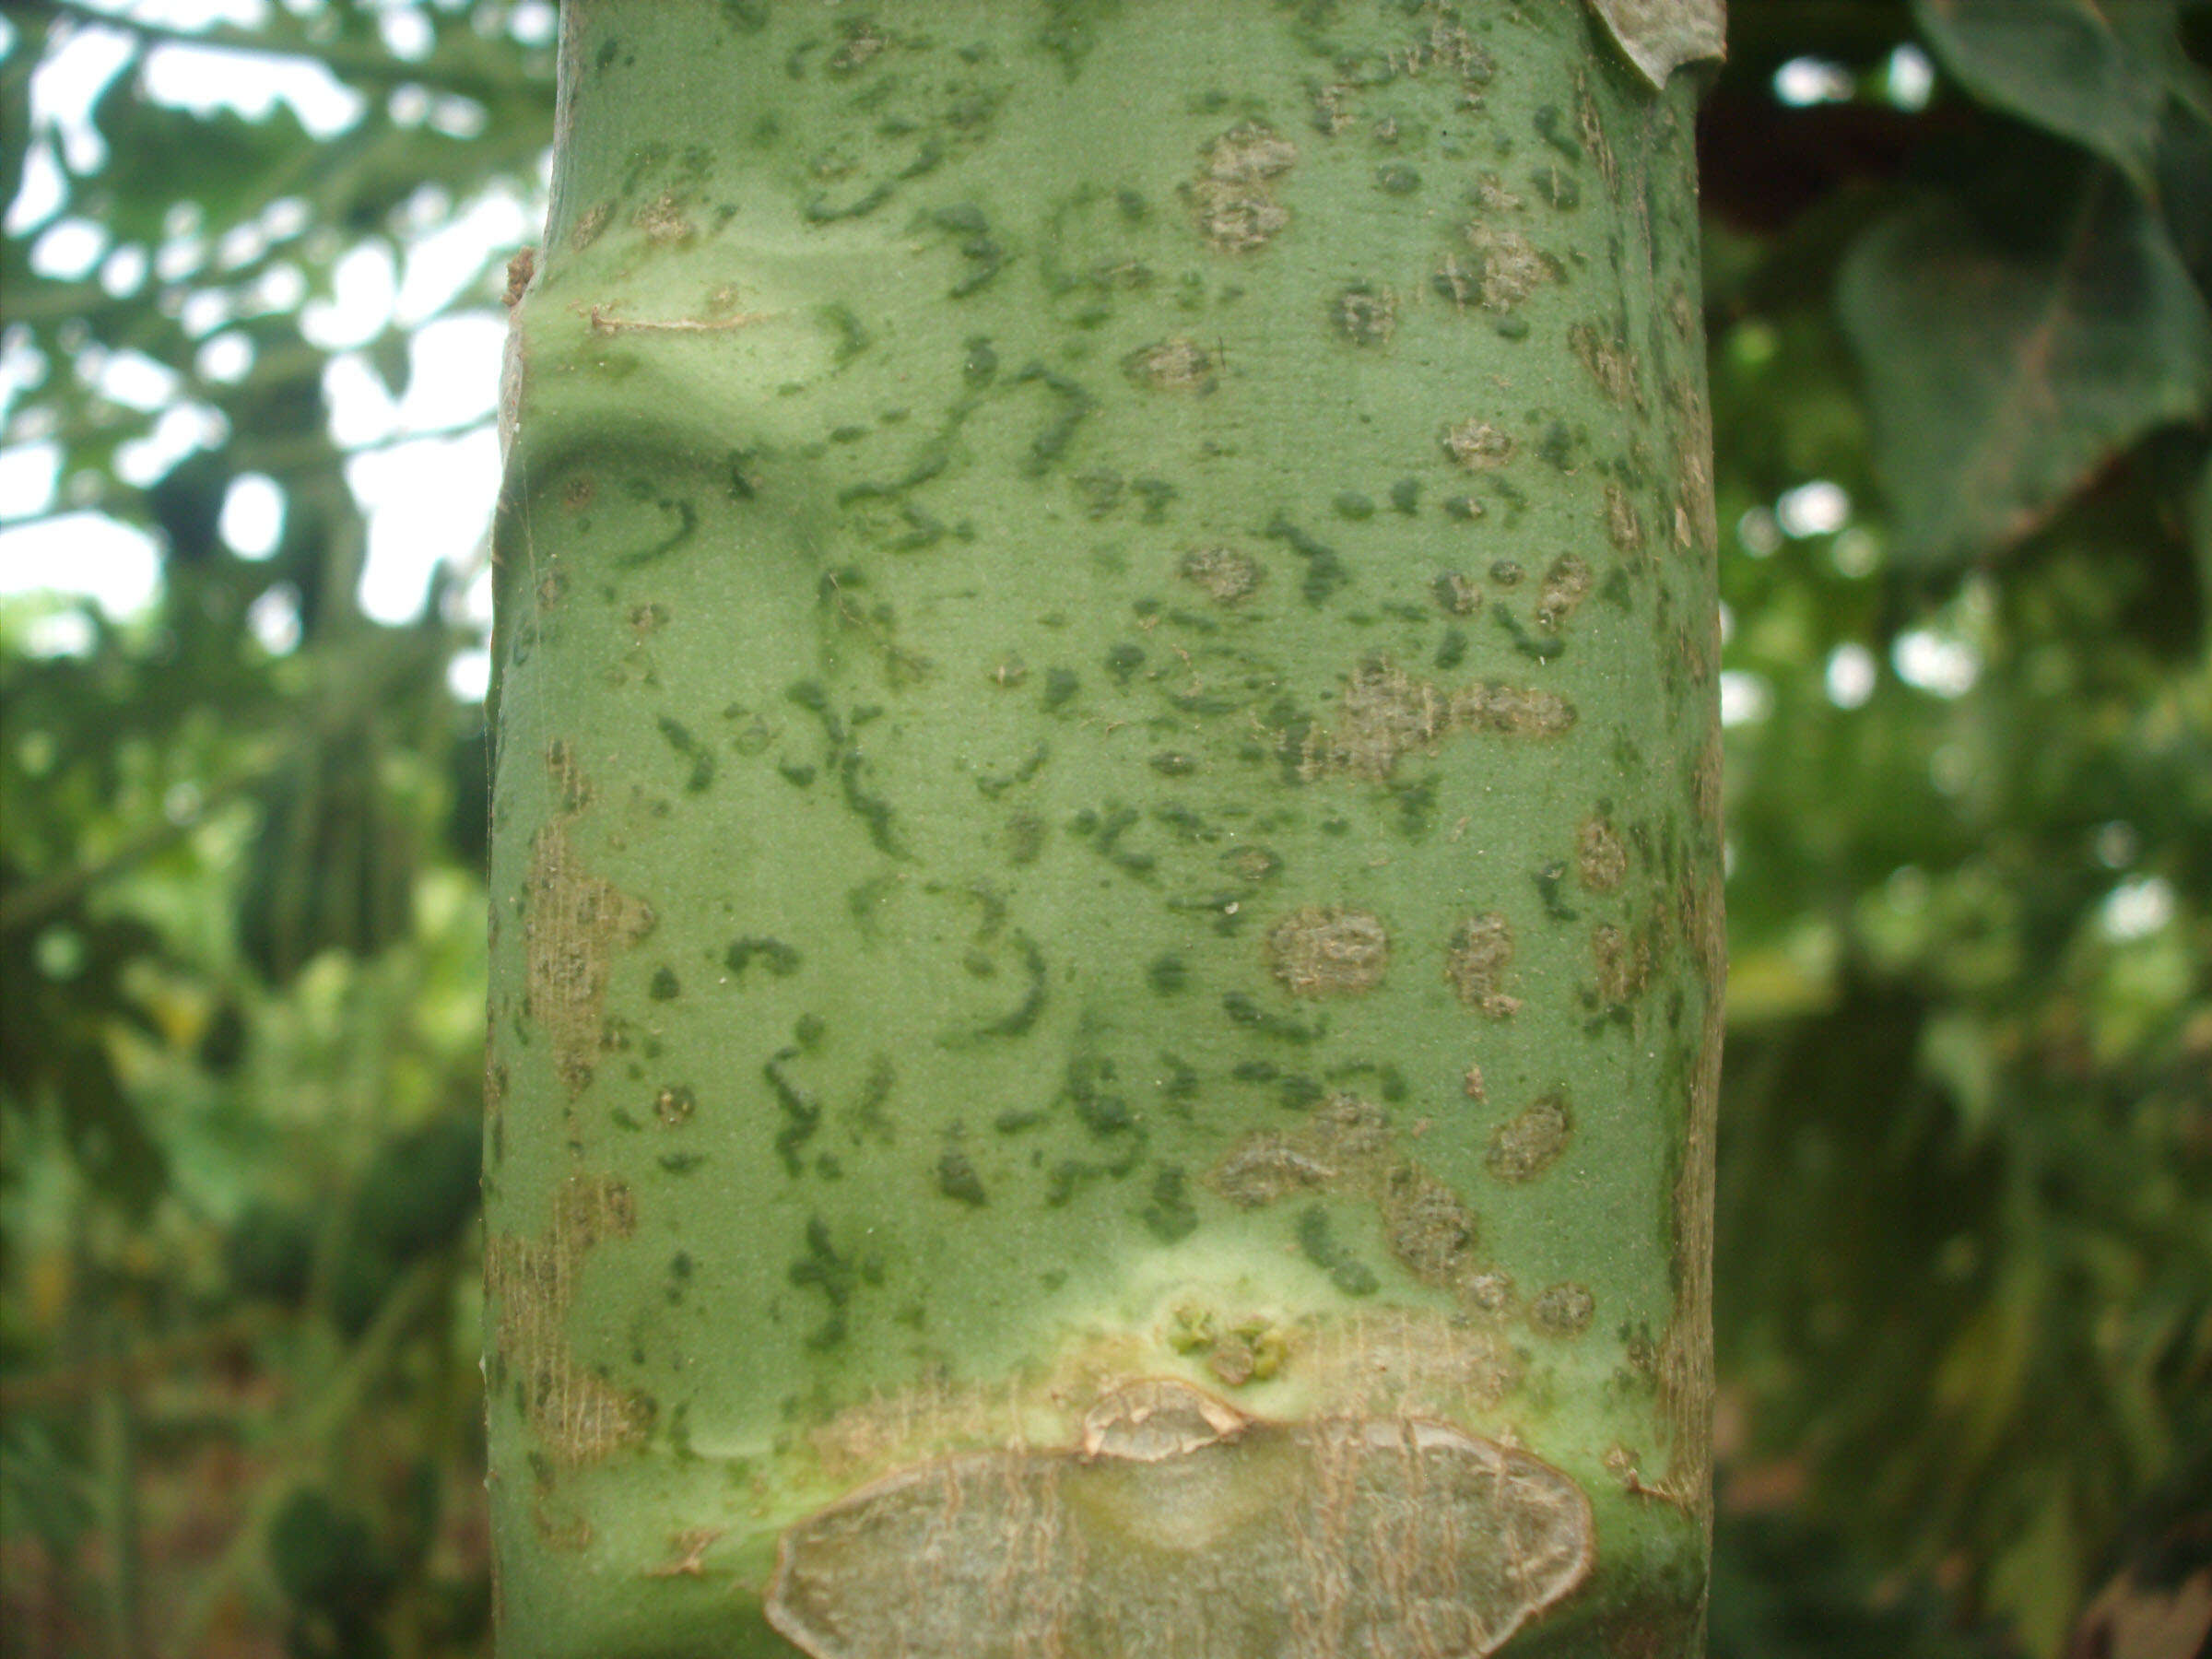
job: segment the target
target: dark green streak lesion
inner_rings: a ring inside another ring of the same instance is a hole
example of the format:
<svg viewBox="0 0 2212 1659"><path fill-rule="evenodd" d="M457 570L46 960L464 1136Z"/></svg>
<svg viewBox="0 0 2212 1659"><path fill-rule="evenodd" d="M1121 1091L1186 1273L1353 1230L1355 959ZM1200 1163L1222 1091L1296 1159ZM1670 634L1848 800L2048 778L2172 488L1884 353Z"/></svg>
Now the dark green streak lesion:
<svg viewBox="0 0 2212 1659"><path fill-rule="evenodd" d="M1040 741L1021 762L1006 773L981 773L975 779L977 788L986 798L995 799L1016 785L1027 782L1035 777L1049 758L1050 752L1049 744Z"/></svg>
<svg viewBox="0 0 2212 1659"><path fill-rule="evenodd" d="M871 335L853 310L843 303L834 303L819 308L818 314L821 322L836 335L836 343L832 348L831 359L833 368L841 369L866 351L873 343Z"/></svg>
<svg viewBox="0 0 2212 1659"><path fill-rule="evenodd" d="M1038 362L1031 362L1014 377L1014 385L1039 383L1059 400L1059 409L1032 441L1023 472L1034 476L1047 471L1064 457L1080 423L1096 409L1096 399L1076 381Z"/></svg>
<svg viewBox="0 0 2212 1659"><path fill-rule="evenodd" d="M894 500L944 474L951 465L959 430L971 414L981 406L982 396L973 394L958 399L950 407L942 424L924 441L904 470L891 479L865 481L841 488L835 497L839 507L844 507L873 500Z"/></svg>
<svg viewBox="0 0 2212 1659"><path fill-rule="evenodd" d="M658 560L688 542L698 530L698 513L688 500L656 496L653 485L642 479L632 481L629 488L631 499L649 503L660 512L676 514L676 527L660 540L630 553L616 557L611 562L618 569L632 569Z"/></svg>
<svg viewBox="0 0 2212 1659"><path fill-rule="evenodd" d="M1049 999L1049 981L1046 959L1041 947L1027 934L1017 932L1010 936L1010 943L1021 955L1026 991L1012 1010L971 1030L941 1039L942 1045L950 1048L965 1047L987 1040L1017 1038L1027 1034L1037 1025Z"/></svg>
<svg viewBox="0 0 2212 1659"><path fill-rule="evenodd" d="M1071 1107L1077 1121L1100 1143L1119 1148L1111 1159L1062 1159L1049 1172L1044 1199L1047 1208L1063 1206L1089 1183L1101 1177L1118 1181L1124 1179L1142 1162L1149 1137L1143 1121L1118 1088L1119 1067L1113 1059L1085 1048L1069 1061L1060 1099ZM1010 1127L1003 1117L999 1125L1003 1133Z"/></svg>
<svg viewBox="0 0 2212 1659"><path fill-rule="evenodd" d="M988 1203L988 1195L982 1181L971 1158L959 1147L948 1145L940 1155L935 1171L937 1189L946 1196L971 1207L983 1207Z"/></svg>
<svg viewBox="0 0 2212 1659"><path fill-rule="evenodd" d="M1358 1260L1334 1235L1327 1209L1317 1203L1300 1212L1295 1229L1300 1251L1312 1264L1327 1273L1333 1285L1347 1297L1365 1297L1378 1289L1380 1282L1372 1269Z"/></svg>
<svg viewBox="0 0 2212 1659"><path fill-rule="evenodd" d="M1157 1167L1149 1201L1143 1211L1143 1218L1149 1231L1163 1243L1174 1244L1195 1230L1200 1221L1189 1193L1187 1175L1181 1166L1163 1163Z"/></svg>
<svg viewBox="0 0 2212 1659"><path fill-rule="evenodd" d="M1141 822L1143 815L1135 808L1111 802L1102 815L1088 811L1079 813L1070 825L1071 832L1088 839L1093 851L1125 874L1139 881L1149 881L1158 864L1155 855L1121 845L1123 835Z"/></svg>
<svg viewBox="0 0 2212 1659"><path fill-rule="evenodd" d="M1084 1052L1072 1059L1068 1065L1064 1093L1083 1126L1102 1140L1128 1135L1143 1141L1142 1126L1125 1097L1113 1086L1118 1080L1118 1067L1112 1058ZM1127 1172L1125 1167L1113 1170L1116 1175Z"/></svg>
<svg viewBox="0 0 2212 1659"><path fill-rule="evenodd" d="M894 1125L885 1109L897 1082L896 1069L888 1054L879 1053L874 1056L857 1104L849 1111L852 1138L856 1146L865 1137L888 1146L896 1139Z"/></svg>
<svg viewBox="0 0 2212 1659"><path fill-rule="evenodd" d="M1500 628L1508 635L1516 653L1540 663L1547 663L1564 653L1567 648L1565 640L1555 634L1534 632L1523 624L1509 606L1500 603L1491 606L1491 612Z"/></svg>
<svg viewBox="0 0 2212 1659"><path fill-rule="evenodd" d="M824 572L818 584L818 601L830 627L825 629L825 650L833 650L835 632L856 633L881 659L886 684L899 690L924 682L933 669L927 657L899 643L896 632L896 613L888 601L877 600L863 610L857 594L868 585L865 572L851 566ZM902 506L902 516L911 530L889 544L893 551L904 551L930 545L943 534L943 526L910 505ZM862 724L859 709L853 711L852 725Z"/></svg>
<svg viewBox="0 0 2212 1659"><path fill-rule="evenodd" d="M1257 1000L1243 993L1230 992L1222 995L1221 1004L1225 1015L1235 1024L1259 1034L1300 1045L1311 1043L1325 1034L1325 1021L1310 1027L1289 1018L1274 1013L1262 1006Z"/></svg>
<svg viewBox="0 0 2212 1659"><path fill-rule="evenodd" d="M1245 918L1244 903L1251 894L1251 888L1232 888L1171 896L1166 901L1166 909L1178 914L1208 915L1215 918L1215 931L1225 935L1232 935L1240 930Z"/></svg>
<svg viewBox="0 0 2212 1659"><path fill-rule="evenodd" d="M1350 573L1335 550L1285 517L1277 515L1263 532L1268 538L1281 541L1306 562L1306 573L1301 584L1301 594L1310 605L1319 606L1350 581Z"/></svg>
<svg viewBox="0 0 2212 1659"><path fill-rule="evenodd" d="M757 960L769 972L778 978L789 978L801 966L801 955L795 947L779 939L763 935L748 935L734 939L724 954L724 963L733 978L741 980L747 969Z"/></svg>
<svg viewBox="0 0 2212 1659"><path fill-rule="evenodd" d="M820 1128L824 1110L818 1099L790 1077L784 1067L802 1054L796 1046L781 1049L763 1067L763 1074L786 1120L774 1137L773 1147L787 1173L795 1179L803 1171L803 1147Z"/></svg>
<svg viewBox="0 0 2212 1659"><path fill-rule="evenodd" d="M828 1224L818 1215L810 1216L805 1230L805 1253L787 1267L787 1280L795 1287L818 1292L828 1304L828 1316L806 1339L808 1347L818 1351L841 1346L848 1333L848 1306L862 1283L879 1283L883 1274L880 1265L869 1259L857 1260L837 1250Z"/></svg>
<svg viewBox="0 0 2212 1659"><path fill-rule="evenodd" d="M1546 865L1532 877L1547 918L1557 921L1571 923L1580 919L1580 912L1565 903L1562 894L1568 873L1568 866L1564 862L1555 861Z"/></svg>
<svg viewBox="0 0 2212 1659"><path fill-rule="evenodd" d="M1568 161L1579 165L1584 155L1583 146L1568 129L1568 117L1555 105L1547 104L1535 111L1532 125L1541 139Z"/></svg>
<svg viewBox="0 0 2212 1659"><path fill-rule="evenodd" d="M689 759L690 771L685 786L687 793L701 794L712 785L716 772L716 758L712 750L698 742L688 727L665 713L657 718L656 724L663 737L678 756Z"/></svg>
<svg viewBox="0 0 2212 1659"><path fill-rule="evenodd" d="M894 823L894 809L886 798L867 792L860 781L868 765L857 747L847 747L839 761L838 771L841 796L846 806L865 823L871 844L888 857L904 859L910 854L899 837Z"/></svg>
<svg viewBox="0 0 2212 1659"><path fill-rule="evenodd" d="M881 180L856 197L843 204L833 202L827 193L817 193L807 199L801 211L808 224L827 224L866 217L890 200L901 183L935 171L946 159L947 147L941 139L933 135L924 138L913 159L895 174Z"/></svg>
<svg viewBox="0 0 2212 1659"><path fill-rule="evenodd" d="M1000 274L1009 259L1004 248L990 233L988 219L980 208L971 204L959 204L935 210L926 216L926 224L959 239L957 249L970 267L948 289L948 298L962 299L985 287Z"/></svg>
<svg viewBox="0 0 2212 1659"><path fill-rule="evenodd" d="M1409 1087L1402 1070L1393 1063L1371 1061L1350 1061L1328 1068L1324 1075L1327 1081L1341 1088L1358 1084L1371 1089L1375 1096L1387 1104L1399 1103L1407 1098Z"/></svg>
<svg viewBox="0 0 2212 1659"><path fill-rule="evenodd" d="M865 822L871 844L888 856L903 860L912 856L897 831L894 806L886 799L866 790L864 780L869 767L853 734L857 727L882 712L880 707L853 707L847 721L830 708L828 691L818 681L807 680L795 683L785 693L787 700L815 714L822 724L828 747L827 762L838 779L842 803Z"/></svg>

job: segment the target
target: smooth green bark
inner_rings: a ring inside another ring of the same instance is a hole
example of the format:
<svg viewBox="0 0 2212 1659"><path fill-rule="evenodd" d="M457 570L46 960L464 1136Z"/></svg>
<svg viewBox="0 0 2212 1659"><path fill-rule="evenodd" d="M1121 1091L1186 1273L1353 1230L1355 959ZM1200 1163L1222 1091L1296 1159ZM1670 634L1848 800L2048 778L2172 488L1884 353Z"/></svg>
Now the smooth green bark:
<svg viewBox="0 0 2212 1659"><path fill-rule="evenodd" d="M1706 1541L1709 1169L1720 996L1714 596L1688 77L1654 92L1581 4L571 4L552 218L515 321L501 568L488 1205L493 1509L508 1654L1689 1653L1700 1638Z"/></svg>

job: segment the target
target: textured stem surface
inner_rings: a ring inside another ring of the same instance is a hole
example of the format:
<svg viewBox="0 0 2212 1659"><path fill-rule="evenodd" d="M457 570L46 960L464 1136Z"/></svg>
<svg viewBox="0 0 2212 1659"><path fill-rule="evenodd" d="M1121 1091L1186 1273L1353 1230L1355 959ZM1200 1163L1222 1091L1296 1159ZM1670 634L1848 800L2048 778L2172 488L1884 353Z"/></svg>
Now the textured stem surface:
<svg viewBox="0 0 2212 1659"><path fill-rule="evenodd" d="M1265 1655L1692 1653L1706 1548L1710 1157L1720 988L1713 547L1688 84L1655 91L1582 4L785 4L571 0L551 224L514 312L500 579L488 1191L493 1498L508 1655Z"/></svg>

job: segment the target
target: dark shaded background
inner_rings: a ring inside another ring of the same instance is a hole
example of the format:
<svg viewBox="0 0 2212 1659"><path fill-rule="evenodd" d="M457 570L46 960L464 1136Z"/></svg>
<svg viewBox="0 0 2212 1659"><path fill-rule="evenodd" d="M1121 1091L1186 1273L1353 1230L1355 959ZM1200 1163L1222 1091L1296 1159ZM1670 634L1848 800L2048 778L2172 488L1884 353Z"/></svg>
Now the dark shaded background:
<svg viewBox="0 0 2212 1659"><path fill-rule="evenodd" d="M1726 649L1732 986L1720 1181L1721 1488L1712 1648L1724 1659L2189 1659L2212 1624L2212 90L2187 53L2212 42L2212 11L2184 0L1735 0L1732 53L1701 123ZM8 6L0 76L0 200L54 136L30 95L35 66L87 29L116 29L128 52L93 111L106 153L62 156L65 199L0 248L0 461L55 457L56 486L7 499L18 519L89 510L150 531L161 562L152 607L123 618L53 594L0 598L0 1628L38 1653L439 1656L488 1646L477 1338L485 742L470 685L478 564L441 568L409 621L374 621L359 603L368 525L353 489L328 420L334 360L406 389L406 330L336 353L303 337L300 309L359 245L412 246L500 190L535 199L552 106L547 7L535 2L240 5L259 25L189 31L52 0ZM319 139L282 108L258 121L164 108L141 75L181 39L317 61L363 96L358 121ZM282 491L282 532L262 558L226 542L224 507L248 475ZM175 387L150 411L106 394L126 353L172 369ZM198 441L149 483L142 440L177 408ZM501 246L448 309L496 315ZM63 259L69 220L99 228L89 262ZM22 542L0 534L0 581L22 589Z"/></svg>

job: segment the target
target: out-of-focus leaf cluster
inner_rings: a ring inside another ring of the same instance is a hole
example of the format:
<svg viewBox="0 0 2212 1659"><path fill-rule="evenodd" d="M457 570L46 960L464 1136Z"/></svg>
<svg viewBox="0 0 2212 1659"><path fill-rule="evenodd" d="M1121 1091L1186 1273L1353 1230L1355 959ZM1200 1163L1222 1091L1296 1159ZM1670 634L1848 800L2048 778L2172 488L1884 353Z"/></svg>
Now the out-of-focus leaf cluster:
<svg viewBox="0 0 2212 1659"><path fill-rule="evenodd" d="M2212 520L2206 406L2212 385L2212 123L2199 70L2212 8L2178 0L1734 0L1730 54L1703 117L1709 312L1726 600L1732 983L1719 1226L1723 1481L1712 1650L1726 1659L1965 1659L2060 1653L2109 1582L2154 1598L2201 1565L2212 1454ZM102 24L92 4L13 5L0 72L0 198L16 199L42 154L62 170L60 199L0 249L0 359L20 376L0 443L58 445L57 512L89 509L153 532L163 551L154 608L123 622L84 606L68 649L53 647L51 601L0 601L0 1611L45 1652L250 1647L328 1656L475 1651L486 1641L474 1231L486 774L479 714L445 691L446 666L477 641L444 577L412 624L377 625L358 606L368 530L331 425L333 362L363 364L403 396L420 312L345 349L317 343L301 315L360 247L403 254L494 190L530 193L550 130L550 59L535 0L271 5L253 29L137 27L92 112L96 148L63 145L29 99L33 69ZM164 106L140 74L157 51L196 41L323 65L359 108L336 127ZM274 551L244 559L224 538L223 507L246 475L273 480L284 509ZM100 257L66 277L33 268L41 236L69 218L100 227ZM112 394L114 365L144 359L174 378L153 409ZM144 446L182 411L190 442L145 482ZM446 309L495 306L499 248Z"/></svg>
<svg viewBox="0 0 2212 1659"><path fill-rule="evenodd" d="M477 1317L486 760L481 709L448 690L448 665L480 642L457 570L438 571L413 621L372 621L359 603L370 527L349 471L380 444L333 436L333 364L365 368L404 409L415 329L442 314L497 315L506 247L481 241L442 294L412 294L371 337L337 344L312 321L367 249L399 271L487 199L535 200L551 126L551 7L528 0L207 7L206 15L263 15L253 27L174 25L192 7L32 3L7 6L0 82L0 201L25 200L0 251L1 444L59 453L52 514L93 512L144 531L159 549L159 591L142 615L36 595L0 599L0 1205L6 1301L0 1325L0 1618L37 1653L268 1652L341 1657L481 1651L488 1638ZM148 88L225 84L233 52L319 78L324 109L251 112ZM105 47L112 67L73 135L33 72ZM274 547L243 556L225 535L225 510L244 478L281 504ZM118 365L165 388L156 398L119 394ZM96 249L73 263L51 255L67 235Z"/></svg>
<svg viewBox="0 0 2212 1659"><path fill-rule="evenodd" d="M1839 6L1738 0L1731 61L1704 115L1711 336L1725 598L1732 1003L1722 1129L1719 1276L1724 1512L1716 1653L2134 1652L2083 1623L2100 1585L2133 1563L2164 1594L2212 1562L2212 542L2205 502L2212 375L2205 202L2212 187L2212 102L2191 53L2212 38L2206 7L2042 0L1935 0ZM1805 1607L1846 1585L1853 1559L1870 1596L1855 1647L1809 1636ZM2005 1636L1965 1650L1935 1641L1915 1583L1946 1585L1945 1641L1980 1621ZM1754 1594L1749 1582L1791 1561L1797 1596Z"/></svg>

